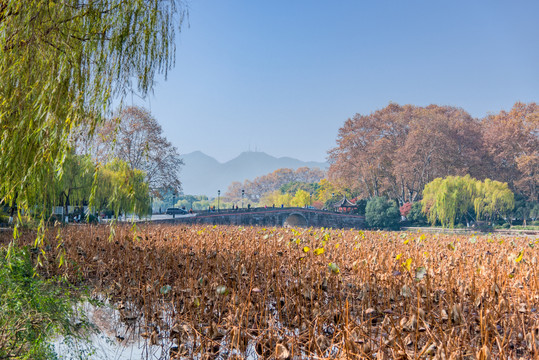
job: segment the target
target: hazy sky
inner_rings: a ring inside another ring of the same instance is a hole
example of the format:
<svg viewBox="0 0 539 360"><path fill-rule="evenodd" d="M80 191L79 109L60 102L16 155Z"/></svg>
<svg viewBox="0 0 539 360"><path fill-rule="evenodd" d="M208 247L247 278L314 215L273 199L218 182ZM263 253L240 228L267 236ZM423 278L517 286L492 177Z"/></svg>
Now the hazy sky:
<svg viewBox="0 0 539 360"><path fill-rule="evenodd" d="M356 113L367 114L384 107L391 101L401 104L427 105L432 103L462 107L476 117L511 108L515 101L539 101L539 1L474 1L446 1L274 0L270 1L238 0L190 0L189 23L178 36L176 65L166 81L159 79L153 95L145 104L162 125L168 138L183 153L200 150L222 161L226 161L249 149L263 151L275 156L289 156L305 160L324 161L328 150L334 146L339 127Z"/></svg>

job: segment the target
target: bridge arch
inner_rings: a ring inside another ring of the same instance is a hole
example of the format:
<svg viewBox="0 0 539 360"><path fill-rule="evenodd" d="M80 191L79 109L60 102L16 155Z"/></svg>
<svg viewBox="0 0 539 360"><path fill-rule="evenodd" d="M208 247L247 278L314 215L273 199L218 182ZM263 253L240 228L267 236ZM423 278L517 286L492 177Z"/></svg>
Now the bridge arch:
<svg viewBox="0 0 539 360"><path fill-rule="evenodd" d="M308 227L308 221L306 217L302 214L297 212L296 213L292 213L284 220L283 225L283 226L298 227Z"/></svg>

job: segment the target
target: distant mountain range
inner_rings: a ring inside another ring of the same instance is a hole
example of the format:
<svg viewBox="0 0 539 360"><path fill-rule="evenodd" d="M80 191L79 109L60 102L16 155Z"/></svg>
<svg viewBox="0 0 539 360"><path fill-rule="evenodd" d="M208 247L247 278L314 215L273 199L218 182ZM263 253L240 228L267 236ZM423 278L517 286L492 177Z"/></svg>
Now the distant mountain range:
<svg viewBox="0 0 539 360"><path fill-rule="evenodd" d="M252 180L257 177L270 173L280 168L285 168L296 169L301 167L318 168L327 170L329 164L320 162L306 162L296 159L288 157L277 158L262 152L243 152L237 157L224 163L220 163L214 158L199 151L196 151L182 156L185 164L182 168L180 174L184 194L195 195L207 195L214 198L217 194L217 190L221 190L221 195L224 195L229 185L234 181L242 182L248 179Z"/></svg>

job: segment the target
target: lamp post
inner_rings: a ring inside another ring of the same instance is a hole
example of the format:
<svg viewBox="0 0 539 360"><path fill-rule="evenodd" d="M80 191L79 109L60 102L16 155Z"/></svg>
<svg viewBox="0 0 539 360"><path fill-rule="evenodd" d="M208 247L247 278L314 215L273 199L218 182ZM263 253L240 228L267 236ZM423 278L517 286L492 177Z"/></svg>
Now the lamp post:
<svg viewBox="0 0 539 360"><path fill-rule="evenodd" d="M334 192L332 192L332 205L330 206L334 206L334 196ZM335 207L333 209L333 211L335 211ZM330 208L329 210L331 210Z"/></svg>
<svg viewBox="0 0 539 360"><path fill-rule="evenodd" d="M243 200L245 191L242 189L242 194L241 203L241 207L243 210Z"/></svg>
<svg viewBox="0 0 539 360"><path fill-rule="evenodd" d="M172 208L176 207L175 206L176 192L175 190L173 193L173 197ZM173 214L173 220L175 217L175 212L173 208L172 212L173 212L172 216Z"/></svg>
<svg viewBox="0 0 539 360"><path fill-rule="evenodd" d="M220 190L218 190L218 211L219 213L220 205Z"/></svg>

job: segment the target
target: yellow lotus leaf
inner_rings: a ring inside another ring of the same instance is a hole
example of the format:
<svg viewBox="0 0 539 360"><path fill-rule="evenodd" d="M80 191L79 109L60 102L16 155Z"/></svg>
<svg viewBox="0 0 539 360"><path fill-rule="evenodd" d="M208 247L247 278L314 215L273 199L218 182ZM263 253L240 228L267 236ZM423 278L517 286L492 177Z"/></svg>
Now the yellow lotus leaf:
<svg viewBox="0 0 539 360"><path fill-rule="evenodd" d="M320 255L324 253L325 251L325 249L323 248L318 248L314 250L314 254L316 255Z"/></svg>
<svg viewBox="0 0 539 360"><path fill-rule="evenodd" d="M310 248L306 246L303 248L304 253L305 252L306 253L310 251Z"/></svg>
<svg viewBox="0 0 539 360"><path fill-rule="evenodd" d="M413 259L409 258L404 262L403 261L402 266L408 271L410 271L412 262L412 260Z"/></svg>

